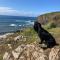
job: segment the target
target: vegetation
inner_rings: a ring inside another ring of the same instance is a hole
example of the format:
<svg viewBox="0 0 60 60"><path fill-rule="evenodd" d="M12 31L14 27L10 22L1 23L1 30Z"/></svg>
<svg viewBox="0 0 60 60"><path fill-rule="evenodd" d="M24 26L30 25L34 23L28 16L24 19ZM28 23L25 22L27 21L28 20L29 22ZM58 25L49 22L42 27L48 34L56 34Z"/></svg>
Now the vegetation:
<svg viewBox="0 0 60 60"><path fill-rule="evenodd" d="M42 26L46 29L50 29L55 28L57 27L55 23L52 21Z"/></svg>

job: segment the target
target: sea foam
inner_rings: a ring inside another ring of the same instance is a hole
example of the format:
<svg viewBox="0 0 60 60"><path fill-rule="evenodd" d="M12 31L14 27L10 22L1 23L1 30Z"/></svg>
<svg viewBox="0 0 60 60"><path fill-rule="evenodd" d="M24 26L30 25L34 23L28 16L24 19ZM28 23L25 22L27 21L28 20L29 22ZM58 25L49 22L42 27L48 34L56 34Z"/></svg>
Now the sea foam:
<svg viewBox="0 0 60 60"><path fill-rule="evenodd" d="M15 24L11 24L8 26L18 26Z"/></svg>
<svg viewBox="0 0 60 60"><path fill-rule="evenodd" d="M30 21L26 21L26 24L29 25L34 25L34 22L29 20Z"/></svg>

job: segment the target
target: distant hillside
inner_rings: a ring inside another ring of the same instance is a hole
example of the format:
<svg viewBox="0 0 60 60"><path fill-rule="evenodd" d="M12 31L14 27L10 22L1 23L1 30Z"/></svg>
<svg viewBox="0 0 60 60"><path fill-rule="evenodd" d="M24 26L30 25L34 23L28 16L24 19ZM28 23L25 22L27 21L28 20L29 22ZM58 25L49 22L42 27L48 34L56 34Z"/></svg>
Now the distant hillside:
<svg viewBox="0 0 60 60"><path fill-rule="evenodd" d="M37 20L42 24L45 24L49 22L52 22L58 26L60 26L60 12L50 12L52 13L48 13L38 16Z"/></svg>

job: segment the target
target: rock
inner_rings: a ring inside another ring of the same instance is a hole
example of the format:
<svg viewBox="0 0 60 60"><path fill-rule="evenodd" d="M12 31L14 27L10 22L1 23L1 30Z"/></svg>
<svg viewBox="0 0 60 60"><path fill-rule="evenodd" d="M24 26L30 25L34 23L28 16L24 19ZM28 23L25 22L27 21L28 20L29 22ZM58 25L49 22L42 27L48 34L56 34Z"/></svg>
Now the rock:
<svg viewBox="0 0 60 60"><path fill-rule="evenodd" d="M41 48L47 48L47 45L43 43L44 44L40 44Z"/></svg>
<svg viewBox="0 0 60 60"><path fill-rule="evenodd" d="M20 35L16 37L15 36L14 41L26 41L26 37Z"/></svg>
<svg viewBox="0 0 60 60"><path fill-rule="evenodd" d="M14 41L19 41L20 40L21 42L23 38L24 37L20 35L16 37L15 36Z"/></svg>
<svg viewBox="0 0 60 60"><path fill-rule="evenodd" d="M9 49L13 49L12 48L11 44L8 44Z"/></svg>
<svg viewBox="0 0 60 60"><path fill-rule="evenodd" d="M60 49L52 48L50 53L49 56L49 60L60 60L60 55L59 57Z"/></svg>
<svg viewBox="0 0 60 60"><path fill-rule="evenodd" d="M3 57L3 60L11 60L9 59L14 60L60 60L60 49L58 48L52 47L54 48L47 49L45 50L41 48L37 45L33 44L29 44L25 45L23 44L19 46L14 50L13 50L9 53L10 52L6 52Z"/></svg>
<svg viewBox="0 0 60 60"><path fill-rule="evenodd" d="M14 41L20 40L21 36L20 35L16 37L15 36Z"/></svg>
<svg viewBox="0 0 60 60"><path fill-rule="evenodd" d="M39 52L36 51L34 53L33 51L33 56L35 60L47 60L44 58L47 58L45 54L41 51L37 51Z"/></svg>
<svg viewBox="0 0 60 60"><path fill-rule="evenodd" d="M17 59L20 53L13 51L12 52L13 57L14 55L14 59Z"/></svg>
<svg viewBox="0 0 60 60"><path fill-rule="evenodd" d="M9 60L10 54L7 52L6 51L3 57L3 60Z"/></svg>

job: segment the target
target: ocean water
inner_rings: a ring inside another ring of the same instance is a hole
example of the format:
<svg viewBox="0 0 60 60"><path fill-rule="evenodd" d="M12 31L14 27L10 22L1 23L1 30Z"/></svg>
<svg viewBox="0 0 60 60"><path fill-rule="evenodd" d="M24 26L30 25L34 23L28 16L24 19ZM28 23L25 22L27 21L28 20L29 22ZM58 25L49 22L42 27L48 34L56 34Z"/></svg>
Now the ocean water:
<svg viewBox="0 0 60 60"><path fill-rule="evenodd" d="M15 31L19 30L26 27L32 27L34 23L34 22L36 19L36 17L30 17L18 16L10 16L0 15L0 35L2 33Z"/></svg>

